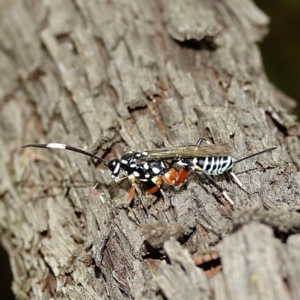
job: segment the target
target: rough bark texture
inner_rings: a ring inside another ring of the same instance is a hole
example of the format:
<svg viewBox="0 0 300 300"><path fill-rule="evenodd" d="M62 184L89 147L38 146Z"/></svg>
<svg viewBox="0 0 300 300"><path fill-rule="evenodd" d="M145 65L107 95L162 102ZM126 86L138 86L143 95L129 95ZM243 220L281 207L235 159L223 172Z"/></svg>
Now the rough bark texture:
<svg viewBox="0 0 300 300"><path fill-rule="evenodd" d="M14 279L12 287L17 299L213 299L300 299L300 260L299 171L299 126L290 114L294 103L270 84L263 70L260 54L256 44L267 31L268 18L249 0L187 0L134 1L70 0L2 0L0 11L0 166L1 170L0 195L1 242L9 253ZM129 189L128 182L113 183L104 167L81 155L64 151L51 151L36 149L19 150L21 145L30 142L61 142L92 151L107 158L118 157L127 150L142 150L195 142L200 137L205 137L211 142L231 145L235 159L274 145L276 150L236 165L235 171L248 193L226 178L217 179L237 204L233 208L218 195L214 186L202 181L198 175L191 175L180 188L165 187L160 195L151 198L159 212L157 217L151 207L144 209L145 199L136 196L130 212L123 204ZM96 181L98 194L90 192Z"/></svg>

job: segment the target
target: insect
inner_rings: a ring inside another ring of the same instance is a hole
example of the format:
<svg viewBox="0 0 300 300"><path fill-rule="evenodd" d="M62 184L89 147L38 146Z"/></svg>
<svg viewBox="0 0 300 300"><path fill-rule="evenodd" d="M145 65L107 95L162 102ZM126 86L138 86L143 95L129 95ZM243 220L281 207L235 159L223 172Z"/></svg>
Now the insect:
<svg viewBox="0 0 300 300"><path fill-rule="evenodd" d="M232 169L233 165L249 158L275 149L276 147L269 148L259 152L250 155L235 161L229 155L229 147L225 145L201 144L205 139L200 138L195 145L190 145L179 147L166 148L146 151L147 152L128 152L123 155L120 160L115 158L108 162L105 160L91 153L74 147L59 143L37 144L27 144L21 148L33 147L55 149L63 149L79 153L93 158L104 164L108 169L112 179L119 181L118 177L122 171L131 182L131 187L125 204L129 205L134 195L136 188L136 183L140 182L146 187L146 193L151 194L159 190L162 182L173 186L180 185L186 178L191 170L204 174L224 195L227 200L232 204L234 203L220 186L212 179L211 175L220 175ZM178 171L172 166L177 165L182 168Z"/></svg>
<svg viewBox="0 0 300 300"><path fill-rule="evenodd" d="M171 185L179 185L185 180L191 170L204 174L224 195L227 200L233 205L234 203L222 188L214 180L211 176L220 175L224 174L226 172L231 170L235 164L250 158L276 149L276 147L272 147L249 155L235 161L229 154L230 146L209 144L201 145L201 143L206 140L204 138L200 138L196 143L196 145L190 145L179 147L167 148L155 150L151 150L143 153L148 159L153 159L172 160L169 166L177 165L183 167L178 171L172 173L173 168L170 168L168 172L169 181L171 182ZM233 172L230 172L233 177L239 186L243 187L243 186Z"/></svg>
<svg viewBox="0 0 300 300"><path fill-rule="evenodd" d="M107 161L91 153L74 147L59 143L49 143L47 144L28 144L21 147L24 148L32 147L54 149L63 149L79 153L88 156L101 162L107 167L112 179L119 181L123 179L119 179L118 177L121 171L125 174L125 178L127 177L131 183L131 188L125 203L129 205L134 195L136 188L136 183L140 182L147 188L145 193L152 194L158 191L163 181L167 184L171 185L172 183L169 178L173 178L177 172L174 168L168 169L164 161L160 159L149 159L145 160L145 152L128 152L123 155L120 160L115 158L109 161Z"/></svg>

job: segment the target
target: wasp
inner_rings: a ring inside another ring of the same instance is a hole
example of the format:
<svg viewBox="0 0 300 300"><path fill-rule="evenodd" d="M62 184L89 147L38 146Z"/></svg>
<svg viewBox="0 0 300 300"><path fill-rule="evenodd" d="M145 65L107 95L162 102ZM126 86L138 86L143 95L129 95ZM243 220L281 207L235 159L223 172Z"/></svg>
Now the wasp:
<svg viewBox="0 0 300 300"><path fill-rule="evenodd" d="M227 200L232 204L234 203L225 192L211 177L211 175L220 175L232 169L233 165L249 158L275 149L276 147L269 148L242 158L238 160L234 160L229 154L230 149L227 145L201 144L206 139L200 138L195 145L188 145L184 146L158 149L141 152L127 152L119 159L115 158L109 161L107 161L91 153L78 148L59 143L37 144L28 144L21 147L23 148L32 147L54 149L63 149L79 153L90 157L102 163L107 167L112 179L119 181L119 176L122 171L131 183L131 188L125 203L129 205L133 198L136 188L137 181L147 187L146 194L152 194L156 192L160 189L162 182L172 186L180 185L186 178L191 170L202 173L208 177L213 183L224 195ZM176 165L182 168L178 171L174 166Z"/></svg>
<svg viewBox="0 0 300 300"><path fill-rule="evenodd" d="M274 150L277 147L271 147L249 155L235 161L229 154L230 152L230 147L226 145L219 145L207 143L203 145L202 142L207 140L204 138L200 138L196 143L196 145L188 145L179 147L175 147L152 150L143 152L143 155L148 159L171 160L170 166L177 165L182 168L178 171L172 167L168 169L168 173L164 176L168 176L168 184L173 185L180 185L186 178L191 170L205 175L224 195L227 200L233 205L235 204L226 193L215 181L211 176L221 175L228 171L231 171L234 165L252 157ZM233 177L240 187L244 187L238 179L233 172L230 172Z"/></svg>
<svg viewBox="0 0 300 300"><path fill-rule="evenodd" d="M78 148L59 143L49 143L45 144L28 144L21 147L23 148L34 147L38 148L57 149L63 149L79 153L92 158L104 164L107 168L110 174L111 178L120 181L119 175L122 171L126 177L131 181L131 188L125 202L128 206L131 202L135 193L137 182L141 182L146 188L146 194L152 194L158 191L163 181L170 185L171 183L169 177L174 177L174 172L172 169L172 176L169 175L166 163L160 159L149 159L145 160L146 156L146 152L135 152L131 151L126 153L119 159L115 158L109 161L91 153Z"/></svg>

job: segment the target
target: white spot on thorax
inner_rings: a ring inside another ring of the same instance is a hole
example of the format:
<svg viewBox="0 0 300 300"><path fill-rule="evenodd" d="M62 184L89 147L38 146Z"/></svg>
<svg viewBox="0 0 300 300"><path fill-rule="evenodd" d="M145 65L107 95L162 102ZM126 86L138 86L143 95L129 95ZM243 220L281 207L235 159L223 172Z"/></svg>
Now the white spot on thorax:
<svg viewBox="0 0 300 300"><path fill-rule="evenodd" d="M141 175L136 171L134 171L133 174L135 177L139 177Z"/></svg>
<svg viewBox="0 0 300 300"><path fill-rule="evenodd" d="M160 170L158 168L154 167L153 169L152 167L152 171L156 174L159 174Z"/></svg>

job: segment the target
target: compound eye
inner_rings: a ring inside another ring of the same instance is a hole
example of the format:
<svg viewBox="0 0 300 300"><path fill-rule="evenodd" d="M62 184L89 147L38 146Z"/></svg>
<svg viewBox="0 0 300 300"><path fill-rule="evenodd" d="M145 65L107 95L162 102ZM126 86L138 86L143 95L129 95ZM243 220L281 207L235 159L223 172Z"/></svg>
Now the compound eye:
<svg viewBox="0 0 300 300"><path fill-rule="evenodd" d="M118 176L120 172L120 163L118 159L111 159L113 160L109 161L107 166L111 175L112 178L114 178Z"/></svg>

